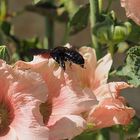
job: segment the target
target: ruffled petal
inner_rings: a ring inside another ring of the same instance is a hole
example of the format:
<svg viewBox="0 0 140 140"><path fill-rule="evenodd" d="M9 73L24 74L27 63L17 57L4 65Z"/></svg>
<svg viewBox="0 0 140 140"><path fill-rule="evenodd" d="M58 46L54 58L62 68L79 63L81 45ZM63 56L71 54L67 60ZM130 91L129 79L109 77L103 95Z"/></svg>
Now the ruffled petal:
<svg viewBox="0 0 140 140"><path fill-rule="evenodd" d="M54 97L48 99L48 108L51 107L51 115L49 117L48 125L53 125L58 118L59 120L63 114L64 115L75 114L80 115L80 113L90 110L92 106L93 106L97 104L96 97L93 95L90 94L94 94L92 92L90 89L86 89L82 90L78 89L78 87L74 87L70 85L64 85L66 86L62 86L60 90L57 92L59 93L58 96ZM60 118L59 118L55 116L59 116ZM88 96L90 95L91 95L92 96Z"/></svg>
<svg viewBox="0 0 140 140"><path fill-rule="evenodd" d="M134 115L135 115L135 111L130 107L125 106L119 99L114 99L108 98L110 99L106 99L101 102L100 103L98 106L91 111L88 118L88 122L93 123L95 127L95 128L99 128L110 127L110 126L118 124L125 125L129 123Z"/></svg>
<svg viewBox="0 0 140 140"><path fill-rule="evenodd" d="M83 132L86 127L86 123L84 119L83 120L80 116L70 115L66 115L68 116L63 116L60 120L55 123L55 125L51 126L50 129L50 139L48 140L54 140L67 139L71 139L76 136Z"/></svg>
<svg viewBox="0 0 140 140"><path fill-rule="evenodd" d="M138 24L140 25L140 14L139 10L140 6L140 1L138 0L121 0L121 6L125 8L127 17L131 18L133 20Z"/></svg>
<svg viewBox="0 0 140 140"><path fill-rule="evenodd" d="M96 89L98 87L103 84L106 84L107 83L108 75L110 69L112 64L112 59L110 54L108 54L102 58L98 61L97 66L95 73L95 77L94 82L91 83L91 87L92 89Z"/></svg>
<svg viewBox="0 0 140 140"><path fill-rule="evenodd" d="M131 85L130 85L124 82L110 82L110 83L99 86L95 91L94 89L94 93L98 101L102 100L106 98L114 98L112 99L118 98L120 94L120 90L127 88L131 88L133 86Z"/></svg>
<svg viewBox="0 0 140 140"><path fill-rule="evenodd" d="M27 139L40 140L46 140L48 137L48 129L47 127L43 125L43 119L42 117L42 122L35 117L40 117L41 119L41 114L37 114L40 116L36 116L35 109L39 107L36 107L39 105L38 102L33 101L31 104L31 102L27 103L24 106L22 103L20 100L20 99L17 98L17 103L18 105L15 112L15 116L14 120L11 125L11 126L16 132L18 139L23 140ZM21 98L20 96L19 98Z"/></svg>
<svg viewBox="0 0 140 140"><path fill-rule="evenodd" d="M46 126L44 126L43 122L43 118L41 118L41 114L37 113L39 112L39 104L47 100L47 95L48 93L47 88L45 82L38 73L30 71L31 70L20 70L14 69L3 61L0 60L0 73L1 73L0 77L0 81L4 82L4 84L0 87L2 92L0 92L0 96L2 97L4 105L6 106L9 114L8 113L8 118L10 123L9 128L9 132L6 133L2 138L6 140L23 140L27 139L42 140L46 140L48 137L48 130ZM38 112L35 111L35 108L38 109Z"/></svg>
<svg viewBox="0 0 140 140"><path fill-rule="evenodd" d="M23 71L21 70L14 70L14 79L9 88L8 95L11 96L23 96L27 98L29 103L29 101L32 101L32 99L31 97L35 97L34 98L43 102L47 100L48 93L47 86L45 83L45 82L39 74L35 72L33 72L30 70ZM30 97L30 98L28 97L29 95Z"/></svg>
<svg viewBox="0 0 140 140"><path fill-rule="evenodd" d="M51 109L51 116L47 116L49 117L49 120L48 125L53 125L51 124L55 123L53 116L57 115L74 114L74 113L77 114L77 115L90 109L90 107L96 104L97 104L97 102L96 98L93 93L89 88L84 88L80 87L74 71L73 70L73 66L71 70L71 68L67 68L67 69L65 72L59 67L56 68L54 62L50 58L48 62L48 60L39 62L39 63L40 64L31 62L29 63L25 63L20 61L20 66L18 63L17 66L21 68L29 67L33 70L41 74L46 83L46 84L48 88L48 97L47 104L50 111Z"/></svg>
<svg viewBox="0 0 140 140"><path fill-rule="evenodd" d="M11 66L7 65L6 62L0 59L0 100L4 97L2 96L6 96L7 95L10 84L10 82L11 84L14 78L13 75L13 71Z"/></svg>

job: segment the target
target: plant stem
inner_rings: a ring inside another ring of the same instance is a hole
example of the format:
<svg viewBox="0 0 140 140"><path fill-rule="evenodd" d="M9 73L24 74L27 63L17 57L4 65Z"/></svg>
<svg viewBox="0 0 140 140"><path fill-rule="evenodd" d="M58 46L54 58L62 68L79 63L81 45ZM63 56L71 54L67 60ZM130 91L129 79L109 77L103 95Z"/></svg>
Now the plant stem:
<svg viewBox="0 0 140 140"><path fill-rule="evenodd" d="M97 57L98 59L100 56L100 51L98 42L96 37L93 33L93 29L97 21L97 19L99 15L99 4L98 0L89 0L90 4L90 19L91 29L91 33L92 47L94 47L96 51Z"/></svg>
<svg viewBox="0 0 140 140"><path fill-rule="evenodd" d="M98 0L99 6L99 13L101 14L102 13L103 5L103 0Z"/></svg>
<svg viewBox="0 0 140 140"><path fill-rule="evenodd" d="M108 5L106 11L107 12L108 12L111 6L112 2L112 0L109 0Z"/></svg>
<svg viewBox="0 0 140 140"><path fill-rule="evenodd" d="M50 19L46 17L46 36L48 40L48 44L47 49L53 48L54 46L54 23L53 19Z"/></svg>
<svg viewBox="0 0 140 140"><path fill-rule="evenodd" d="M119 140L124 140L125 139L125 135L122 129L122 131L121 131L120 129L119 136Z"/></svg>
<svg viewBox="0 0 140 140"><path fill-rule="evenodd" d="M110 43L108 46L108 50L112 57L114 56L114 45Z"/></svg>
<svg viewBox="0 0 140 140"><path fill-rule="evenodd" d="M62 45L65 45L67 43L69 36L69 23L66 23L66 25L63 39L62 41Z"/></svg>
<svg viewBox="0 0 140 140"><path fill-rule="evenodd" d="M47 18L47 16L45 20L46 26L46 36L48 41L48 45L45 47L48 49L54 48L54 20L51 18ZM52 3L55 1L53 0L48 0L48 2Z"/></svg>

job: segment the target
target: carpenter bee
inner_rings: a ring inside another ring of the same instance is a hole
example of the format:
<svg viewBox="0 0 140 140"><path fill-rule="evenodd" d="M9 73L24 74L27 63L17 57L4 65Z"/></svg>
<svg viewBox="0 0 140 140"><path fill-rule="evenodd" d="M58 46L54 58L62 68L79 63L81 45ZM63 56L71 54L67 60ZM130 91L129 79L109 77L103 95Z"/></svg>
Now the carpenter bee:
<svg viewBox="0 0 140 140"><path fill-rule="evenodd" d="M55 48L50 50L44 49L33 49L31 50L33 55L37 55L39 54L43 56L43 57L52 58L61 66L59 67L62 67L64 71L66 69L65 64L66 61L70 62L70 66L73 63L80 65L83 69L84 67L84 65L85 61L83 57L77 50L73 48L69 48L61 46L59 46Z"/></svg>

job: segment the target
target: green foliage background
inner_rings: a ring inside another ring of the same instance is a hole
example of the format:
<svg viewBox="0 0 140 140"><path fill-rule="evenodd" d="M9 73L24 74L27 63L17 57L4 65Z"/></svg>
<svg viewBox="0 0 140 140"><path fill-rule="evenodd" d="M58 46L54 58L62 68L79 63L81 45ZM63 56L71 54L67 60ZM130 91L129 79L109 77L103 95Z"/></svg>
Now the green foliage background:
<svg viewBox="0 0 140 140"><path fill-rule="evenodd" d="M124 64L118 66L118 68L112 67L110 74L110 78L115 77L123 78L125 80L136 87L140 87L140 26L135 24L134 22L129 19L123 20L117 17L115 11L112 10L112 6L113 0L107 0L105 7L102 0L90 0L85 3L78 5L76 1L72 0L36 0L32 1L32 4L26 6L20 11L13 12L9 12L8 8L9 0L1 0L0 3L0 58L1 58L7 61L7 63L12 64L18 60L23 60L28 61L32 60L32 56L30 52L31 48L41 48L50 49L54 48L55 41L54 37L56 33L54 29L55 27L55 23L58 22L65 24L65 29L64 34L61 40L61 46L68 42L70 37L76 34L81 33L82 30L88 27L89 29L90 38L91 42L85 45L95 48L98 59L108 52L110 52L113 58L117 54L122 54L126 57ZM28 11L40 15L44 18L45 24L45 36L42 40L37 36L33 38L26 39L22 39L15 35L13 28L14 28L12 21L15 17L19 16ZM95 140L110 140L110 133L114 132L118 134L120 139L121 140L125 139L126 136L130 134L136 134L132 139L138 139L139 135L140 119L136 116L131 123L127 126L113 126L113 127L100 130L98 132L94 132L90 130L73 139L76 140ZM120 45L124 43L126 45Z"/></svg>

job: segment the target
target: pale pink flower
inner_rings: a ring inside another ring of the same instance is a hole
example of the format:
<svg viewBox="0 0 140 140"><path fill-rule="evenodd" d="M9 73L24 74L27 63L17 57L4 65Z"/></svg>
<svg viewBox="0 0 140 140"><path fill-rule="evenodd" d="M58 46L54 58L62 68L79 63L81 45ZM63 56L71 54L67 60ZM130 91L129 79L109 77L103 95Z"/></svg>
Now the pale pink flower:
<svg viewBox="0 0 140 140"><path fill-rule="evenodd" d="M133 20L138 24L140 25L140 14L139 10L140 6L140 1L138 0L121 0L121 6L125 8L127 17L131 18Z"/></svg>
<svg viewBox="0 0 140 140"><path fill-rule="evenodd" d="M39 105L46 100L44 97L47 98L47 89L45 83L37 73L29 71L15 70L10 66L5 63L4 61L0 60L0 140L46 140L48 137L48 129L43 125L42 118L41 114L39 114Z"/></svg>
<svg viewBox="0 0 140 140"><path fill-rule="evenodd" d="M99 102L96 107L95 105L92 110L89 113L89 117L88 115L87 121L94 124L94 128L99 128L108 127L117 124L123 124L121 125L128 124L131 120L134 115L135 115L135 111L130 107L128 107L127 108L125 99L121 96L120 95L120 90L131 87L133 87L124 82L115 82L107 83L108 75L109 71L111 67L112 63L111 55L109 53L98 61L97 62L95 52L92 48L82 47L80 50L86 61L86 66L85 64L86 69L82 71L80 71L78 67L74 70L79 76L80 81L85 87L85 85L92 90L94 94ZM120 115L116 115L117 112Z"/></svg>
<svg viewBox="0 0 140 140"><path fill-rule="evenodd" d="M35 56L33 61L29 62L25 63L27 62L20 61L15 64L15 67L22 69L29 69L34 71L37 72L42 75L42 76L45 81L48 88L48 98L46 102L47 103L42 104L42 111L41 111L44 117L44 122L49 130L49 140L71 139L82 132L86 129L86 122L81 116L81 114L92 108L97 102L92 90L86 87L81 87L79 82L76 76L75 77L75 72L71 72L71 68L67 65L66 68L68 69L64 72L62 68L58 66L58 65L52 58L48 59L43 58L40 56Z"/></svg>
<svg viewBox="0 0 140 140"><path fill-rule="evenodd" d="M80 66L73 63L71 67L69 65L66 61L66 68L65 72L52 58L47 59L40 56L35 56L33 61L29 62L25 62L21 61L17 62L15 66L21 69L30 69L41 74L47 85L49 93L47 103L46 101L47 110L43 112L47 112L46 117L46 125L50 131L50 139L61 139L72 138L77 135L81 133L85 128L85 120L94 124L95 124L95 128L98 128L98 123L91 121L95 120L92 116L93 112L96 117L100 116L93 110L100 109L100 105L104 105L103 103L112 99L118 99L126 108L124 99L121 97L119 95L118 89L122 88L117 88L114 94L114 90L109 90L112 86L113 83L107 83L108 75L110 68L112 64L112 60L110 54L108 54L104 57L98 61L96 59L96 55L94 49L87 47L83 47L79 50L85 60L85 68L81 68ZM120 121L114 123L113 120L109 120L113 123L109 123L109 126L120 123L120 124L124 124L124 122ZM134 113L133 109L129 108L131 112L127 122L129 122L132 117ZM107 123L101 118L99 118L101 122ZM121 85L124 85L124 88L129 86L125 86L125 83L122 82ZM112 102L108 102L109 105L112 105ZM106 114L103 110L102 115ZM96 101L95 95L99 103ZM122 113L126 112L125 109ZM112 117L114 114L112 111ZM102 127L106 127L103 125L102 123ZM64 126L61 124L65 124ZM121 120L123 119L118 119Z"/></svg>

